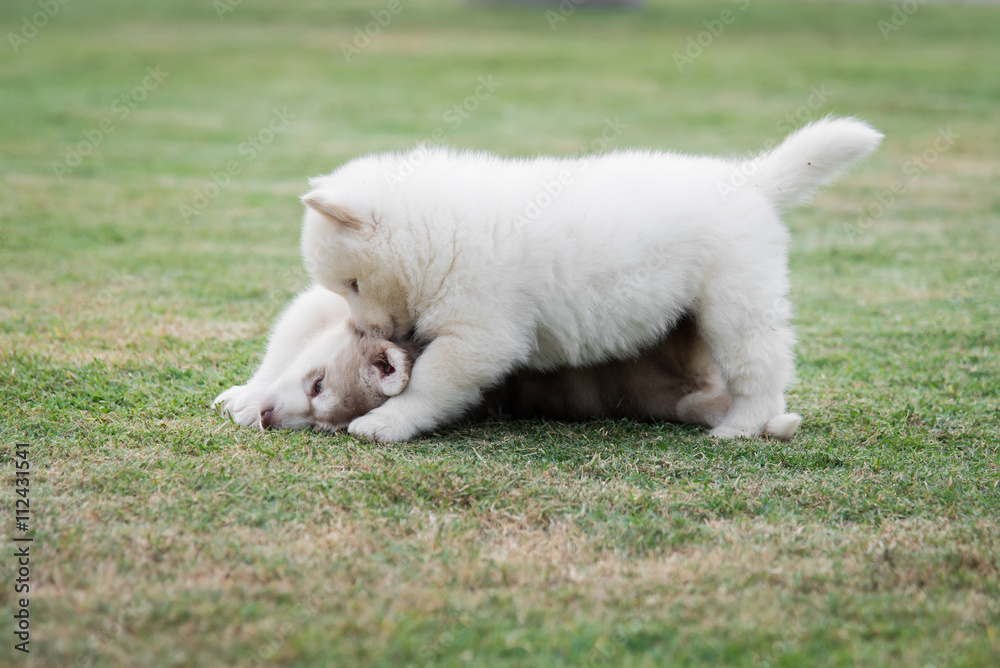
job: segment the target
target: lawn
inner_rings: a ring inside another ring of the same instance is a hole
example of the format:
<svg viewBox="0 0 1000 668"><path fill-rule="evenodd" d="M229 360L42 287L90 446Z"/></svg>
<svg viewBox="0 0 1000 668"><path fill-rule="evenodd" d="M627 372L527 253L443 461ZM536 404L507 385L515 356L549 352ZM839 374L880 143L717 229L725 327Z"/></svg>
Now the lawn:
<svg viewBox="0 0 1000 668"><path fill-rule="evenodd" d="M30 535L30 656L36 666L851 666L987 666L1000 664L1000 194L1000 40L1000 6L905 3L912 16L881 2L650 2L639 12L469 6L451 0L347 1L222 0L13 2L0 5L6 43L0 51L0 453L3 549L0 658L24 659L16 644L15 538ZM408 444L383 446L315 433L260 433L234 426L209 410L216 393L250 376L273 318L306 280L296 248L305 180L365 151L407 148L424 139L518 156L634 146L729 154L753 152L804 120L828 114L862 116L887 135L881 149L802 209L788 213L799 374L788 405L806 418L794 441L713 442L701 428L613 421L461 424ZM17 442L30 446L30 534L15 527Z"/></svg>

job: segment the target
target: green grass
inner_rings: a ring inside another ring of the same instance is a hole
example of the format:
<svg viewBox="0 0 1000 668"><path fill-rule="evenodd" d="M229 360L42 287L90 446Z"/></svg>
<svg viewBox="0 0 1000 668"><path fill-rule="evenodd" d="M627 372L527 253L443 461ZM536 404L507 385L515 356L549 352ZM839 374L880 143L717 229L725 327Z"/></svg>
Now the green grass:
<svg viewBox="0 0 1000 668"><path fill-rule="evenodd" d="M448 0L403 0L404 10L348 65L339 47L385 3L246 0L220 22L209 1L136 2L70 2L18 52L0 49L0 372L3 545L13 545L13 443L30 442L33 460L32 657L36 666L362 665L367 666L983 666L1000 664L1000 356L1000 201L997 197L1000 7L925 5L886 41L876 26L893 11L884 3L752 3L681 73L671 57L733 2L652 2L641 12L574 12L552 32L542 8L473 8ZM323 434L255 432L234 427L208 410L215 393L250 376L270 321L305 279L296 250L305 180L365 151L406 148L442 128L447 143L514 155L582 152L612 118L628 126L614 144L744 154L781 135L782 119L802 108L804 116L859 115L887 134L881 150L806 207L788 214L800 374L789 403L806 421L793 442L713 442L698 428L618 422L459 425L410 444L378 446ZM106 118L115 127L80 165L59 179L52 167ZM13 654L13 560L2 560L3 653ZM112 107L158 65L169 76L120 120ZM267 125L275 108L295 118L249 161L239 146ZM481 75L501 83L457 128L444 114L474 93ZM195 216L180 214L233 159L241 172ZM959 138L923 171L905 167L949 127ZM859 214L897 181L903 186L883 215L859 227ZM32 1L0 6L4 35L39 9ZM807 109L813 87L824 87L826 101Z"/></svg>

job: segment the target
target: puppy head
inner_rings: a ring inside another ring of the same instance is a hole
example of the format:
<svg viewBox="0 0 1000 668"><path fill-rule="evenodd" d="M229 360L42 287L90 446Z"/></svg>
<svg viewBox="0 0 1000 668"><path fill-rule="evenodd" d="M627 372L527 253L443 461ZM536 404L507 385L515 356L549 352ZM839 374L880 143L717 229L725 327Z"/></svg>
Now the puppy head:
<svg viewBox="0 0 1000 668"><path fill-rule="evenodd" d="M408 382L412 361L411 353L382 338L363 335L348 323L334 327L315 337L276 381L268 388L260 405L260 428L314 428L332 431L346 427L350 421L365 414L404 390Z"/></svg>
<svg viewBox="0 0 1000 668"><path fill-rule="evenodd" d="M312 180L313 190L301 198L306 206L301 238L301 250L304 264L313 280L346 299L355 322L363 329L387 337L400 338L409 334L414 326L408 312L402 267L391 267L379 228L379 221L388 214L380 204L381 198L370 186L373 179L382 179L381 175L359 176L349 163L331 176Z"/></svg>

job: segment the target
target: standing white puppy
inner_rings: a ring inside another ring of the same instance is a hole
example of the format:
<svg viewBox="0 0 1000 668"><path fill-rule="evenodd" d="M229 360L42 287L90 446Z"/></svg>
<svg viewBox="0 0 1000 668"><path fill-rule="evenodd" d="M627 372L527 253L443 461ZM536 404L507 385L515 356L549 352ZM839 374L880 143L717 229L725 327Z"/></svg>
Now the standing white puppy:
<svg viewBox="0 0 1000 668"><path fill-rule="evenodd" d="M357 324L390 338L412 337L430 344L414 365L407 390L349 425L350 433L382 441L404 441L454 418L479 399L482 391L519 367L543 370L628 358L662 337L685 312L692 313L721 371L732 405L713 437L759 436L769 421L785 413L784 391L793 374L793 334L788 322L787 232L778 215L782 209L807 202L817 187L833 179L844 167L874 150L883 136L862 121L829 118L800 129L773 150L748 161L633 150L575 159L542 158L523 160L438 149L366 156L349 162L330 175L311 180L301 248L307 269L318 282L346 298ZM733 188L737 175L750 175L743 187Z"/></svg>

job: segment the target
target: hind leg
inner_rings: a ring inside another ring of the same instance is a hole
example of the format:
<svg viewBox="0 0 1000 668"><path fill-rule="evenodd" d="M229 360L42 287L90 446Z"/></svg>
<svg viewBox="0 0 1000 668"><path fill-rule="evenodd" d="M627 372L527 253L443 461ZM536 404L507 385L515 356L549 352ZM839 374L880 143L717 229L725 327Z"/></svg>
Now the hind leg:
<svg viewBox="0 0 1000 668"><path fill-rule="evenodd" d="M715 427L721 424L730 408L731 402L730 398L723 387L719 386L708 389L696 391L686 395L678 402L676 410L678 419L684 423Z"/></svg>
<svg viewBox="0 0 1000 668"><path fill-rule="evenodd" d="M769 422L785 413L784 391L793 376L793 352L794 336L789 325L790 305L784 297L786 285L783 275L765 282L758 273L756 282L742 280L738 289L716 290L703 298L698 315L702 333L708 343L732 402L722 421L711 432L712 436L722 438L750 437L763 435Z"/></svg>

